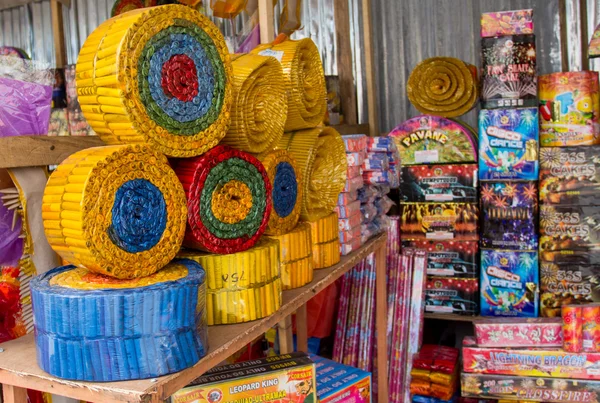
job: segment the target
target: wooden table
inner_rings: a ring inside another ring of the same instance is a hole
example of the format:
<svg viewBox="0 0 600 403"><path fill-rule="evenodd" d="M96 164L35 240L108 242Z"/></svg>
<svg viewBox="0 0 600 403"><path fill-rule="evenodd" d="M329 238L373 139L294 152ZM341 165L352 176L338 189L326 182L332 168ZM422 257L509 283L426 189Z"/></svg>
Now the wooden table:
<svg viewBox="0 0 600 403"><path fill-rule="evenodd" d="M377 343L378 387L379 401L388 402L387 361L387 338L380 335L386 335L387 319L386 273L386 234L382 234L367 242L358 250L345 257L336 265L326 269L316 270L313 282L301 288L283 292L283 303L281 309L270 317L244 324L215 326L209 327L209 350L207 355L194 366L183 371L155 379L118 382L97 383L72 381L55 378L44 372L37 366L34 339L31 334L0 345L4 351L0 353L0 381L3 385L5 403L27 403L25 387L71 398L100 403L121 402L162 402L175 392L243 347L270 328L279 323L289 323L292 314L297 313L297 334L298 350L307 351L306 302L350 270L361 260L371 253L375 253L376 273L376 325L378 334ZM284 353L291 351L290 343L281 347Z"/></svg>

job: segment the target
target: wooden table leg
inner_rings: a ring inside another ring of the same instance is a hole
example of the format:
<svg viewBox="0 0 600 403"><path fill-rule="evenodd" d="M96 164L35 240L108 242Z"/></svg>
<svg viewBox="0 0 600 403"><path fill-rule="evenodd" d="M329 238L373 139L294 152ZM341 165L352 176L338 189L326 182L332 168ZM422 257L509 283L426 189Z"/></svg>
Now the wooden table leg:
<svg viewBox="0 0 600 403"><path fill-rule="evenodd" d="M10 385L2 384L3 392L4 403L27 403L27 390L24 388L17 387Z"/></svg>
<svg viewBox="0 0 600 403"><path fill-rule="evenodd" d="M293 344L293 337L292 320L291 316L287 316L285 319L278 323L278 328L280 352L282 354L286 354L290 353L294 351Z"/></svg>
<svg viewBox="0 0 600 403"><path fill-rule="evenodd" d="M388 370L387 366L388 362L387 351L387 298L386 275L387 264L386 249L386 245L384 242L381 247L375 252L376 276L376 319L377 341L377 368L378 378L377 382L378 386L378 400L381 402L387 402L389 389L388 384Z"/></svg>
<svg viewBox="0 0 600 403"><path fill-rule="evenodd" d="M296 327L297 347L297 351L308 353L308 345L307 312L307 308L305 303L296 311Z"/></svg>

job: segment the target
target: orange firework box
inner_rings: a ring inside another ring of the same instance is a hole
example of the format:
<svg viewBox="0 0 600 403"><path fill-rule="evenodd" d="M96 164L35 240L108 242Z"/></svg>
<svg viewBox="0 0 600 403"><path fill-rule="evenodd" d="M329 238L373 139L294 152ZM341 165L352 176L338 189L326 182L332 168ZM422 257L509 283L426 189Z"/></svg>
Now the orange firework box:
<svg viewBox="0 0 600 403"><path fill-rule="evenodd" d="M313 361L305 353L293 353L284 355L249 361L213 368L204 375L171 396L171 403L252 403L256 402L267 403L310 403L317 402L315 368Z"/></svg>

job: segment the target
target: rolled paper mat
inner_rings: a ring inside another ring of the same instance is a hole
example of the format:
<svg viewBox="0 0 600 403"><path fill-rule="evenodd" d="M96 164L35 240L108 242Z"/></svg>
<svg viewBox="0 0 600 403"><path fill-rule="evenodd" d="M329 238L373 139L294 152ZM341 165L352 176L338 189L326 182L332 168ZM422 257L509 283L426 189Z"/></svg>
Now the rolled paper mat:
<svg viewBox="0 0 600 403"><path fill-rule="evenodd" d="M435 57L424 60L415 67L409 77L407 84L407 93L410 101L421 113L437 115L445 117L455 117L463 115L475 106L477 99L477 72L476 67L455 58L447 57Z"/></svg>
<svg viewBox="0 0 600 403"><path fill-rule="evenodd" d="M185 250L180 253L181 257L191 259L201 264L205 268L207 275L207 321L209 325L229 324L246 322L262 318L273 314L280 308L282 299L282 287L279 254L279 242L273 239L263 238L256 246L246 251L225 255L219 255Z"/></svg>
<svg viewBox="0 0 600 403"><path fill-rule="evenodd" d="M306 223L300 223L291 231L282 235L268 237L279 241L280 245L281 277L283 290L298 288L310 283L313 279L313 266L311 230L310 224Z"/></svg>
<svg viewBox="0 0 600 403"><path fill-rule="evenodd" d="M168 5L131 11L110 19L99 26L86 40L78 56L76 77L78 97L84 115L95 132L108 144L131 143L148 143L164 154L174 157L189 157L201 154L216 146L226 133L229 125L231 98L231 62L223 36L210 20L194 10L182 5Z"/></svg>
<svg viewBox="0 0 600 403"><path fill-rule="evenodd" d="M184 191L166 158L147 145L119 145L91 148L80 151L67 158L51 175L44 192L42 207L42 215L46 236L53 249L69 263L120 279L128 279L150 275L163 267L174 258L180 248L184 236L187 211Z"/></svg>
<svg viewBox="0 0 600 403"><path fill-rule="evenodd" d="M346 182L347 164L344 143L341 136L336 130L329 127L321 127L294 133L285 133L277 148L289 151L296 161L302 174L303 182L303 194L301 216L303 220L312 221L325 217L332 212L337 204L339 194L344 189Z"/></svg>
<svg viewBox="0 0 600 403"><path fill-rule="evenodd" d="M267 173L261 162L250 154L220 145L199 157L179 161L176 167L176 173L184 188L188 203L187 227L184 242L185 247L216 253L233 253L242 251L254 246L267 227L272 209L271 184Z"/></svg>
<svg viewBox="0 0 600 403"><path fill-rule="evenodd" d="M144 0L116 0L113 5L111 12L111 18L121 14L137 9L147 7Z"/></svg>
<svg viewBox="0 0 600 403"><path fill-rule="evenodd" d="M56 377L76 380L100 382L151 378L180 371L193 365L207 353L207 331L205 306L206 286L206 273L198 263L185 259L173 261L162 270L147 277L131 280L119 280L72 266L58 267L33 279L31 285L36 330L35 335L38 363L43 370Z"/></svg>
<svg viewBox="0 0 600 403"><path fill-rule="evenodd" d="M231 111L231 123L227 132L221 143L252 153L259 154L273 149L282 136L287 115L287 99L285 81L281 65L275 58L250 54L232 56L233 76L233 101Z"/></svg>
<svg viewBox="0 0 600 403"><path fill-rule="evenodd" d="M266 235L281 235L289 232L297 225L300 214L302 197L302 183L301 174L294 159L289 152L282 150L275 150L265 155L261 160L268 175L272 188L272 209L267 227L265 231Z"/></svg>
<svg viewBox="0 0 600 403"><path fill-rule="evenodd" d="M288 106L287 120L285 126L286 132L312 128L317 126L323 121L327 109L325 77L319 52L312 39L306 38L299 40L288 40L275 45L271 44L261 45L254 49L252 53L267 56L272 56L278 59L281 63L286 81Z"/></svg>
<svg viewBox="0 0 600 403"><path fill-rule="evenodd" d="M312 231L313 255L314 268L319 269L329 267L340 262L340 246L338 226L338 217L336 213L332 213L327 216L316 221L310 223Z"/></svg>

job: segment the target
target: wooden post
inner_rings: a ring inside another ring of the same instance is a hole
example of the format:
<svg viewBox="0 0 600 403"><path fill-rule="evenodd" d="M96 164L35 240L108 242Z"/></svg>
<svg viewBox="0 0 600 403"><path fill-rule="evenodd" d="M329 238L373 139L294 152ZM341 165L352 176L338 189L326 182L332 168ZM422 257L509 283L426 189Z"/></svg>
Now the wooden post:
<svg viewBox="0 0 600 403"><path fill-rule="evenodd" d="M56 68L62 68L67 64L67 60L63 20L63 13L62 4L57 0L50 0L51 9L52 27L53 28L54 44L56 59Z"/></svg>
<svg viewBox="0 0 600 403"><path fill-rule="evenodd" d="M568 42L568 32L566 10L566 0L559 0L559 18L560 24L561 60L561 64L562 72L569 72L569 65Z"/></svg>
<svg viewBox="0 0 600 403"><path fill-rule="evenodd" d="M386 243L382 243L375 253L376 277L376 319L377 341L377 354L378 394L378 401L387 403L389 390L388 383L388 368L387 345L387 299L386 276L387 263L386 254Z"/></svg>
<svg viewBox="0 0 600 403"><path fill-rule="evenodd" d="M588 15L587 2L586 0L580 0L579 3L580 18L581 36L581 70L585 71L589 70L588 47L589 43L588 27L588 23L587 16Z"/></svg>
<svg viewBox="0 0 600 403"><path fill-rule="evenodd" d="M27 389L5 384L2 385L3 391L4 403L27 403L28 400L27 395Z"/></svg>
<svg viewBox="0 0 600 403"><path fill-rule="evenodd" d="M296 312L296 327L297 347L297 351L308 353L308 344L307 311L307 307L304 303Z"/></svg>
<svg viewBox="0 0 600 403"><path fill-rule="evenodd" d="M371 19L371 0L362 0L362 12L364 41L365 57L365 72L367 84L368 122L370 129L370 136L379 136L378 108L376 79L374 69L374 58Z"/></svg>
<svg viewBox="0 0 600 403"><path fill-rule="evenodd" d="M278 323L278 335L280 347L280 354L286 354L290 353L294 351L293 344L293 335L292 322L291 315L288 315L285 319Z"/></svg>
<svg viewBox="0 0 600 403"><path fill-rule="evenodd" d="M260 27L260 39L261 43L271 43L275 38L274 21L273 0L258 0L259 23Z"/></svg>
<svg viewBox="0 0 600 403"><path fill-rule="evenodd" d="M341 104L345 124L353 125L358 123L357 114L357 108L356 91L354 79L350 38L350 25L348 0L334 0L334 15L337 40L337 59Z"/></svg>

